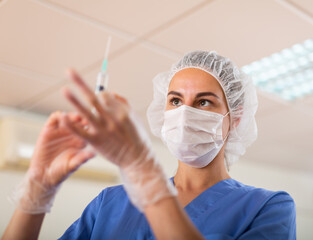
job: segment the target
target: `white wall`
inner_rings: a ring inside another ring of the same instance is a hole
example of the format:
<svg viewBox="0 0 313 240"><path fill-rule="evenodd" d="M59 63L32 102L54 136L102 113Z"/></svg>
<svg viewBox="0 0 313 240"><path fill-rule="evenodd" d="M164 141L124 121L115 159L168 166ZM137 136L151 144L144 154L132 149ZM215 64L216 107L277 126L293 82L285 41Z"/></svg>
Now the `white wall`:
<svg viewBox="0 0 313 240"><path fill-rule="evenodd" d="M235 164L232 168L230 173L233 178L246 184L273 190L284 190L291 194L296 203L297 209L297 225L298 239L305 240L309 240L313 239L313 178L312 174L264 165L248 163L245 159ZM75 178L70 178L65 183L58 194L53 208L51 213L47 215L41 232L40 239L50 240L60 237L70 224L78 218L87 204L104 188L111 184L83 180ZM2 234L14 210L13 206L7 199L15 185L22 179L23 173L16 171L6 171L0 170L0 187L1 191L0 198L1 213L0 222L0 234ZM154 144L154 148L161 162L165 167L166 174L171 177L174 173L177 165L173 157L169 156L168 151L158 142Z"/></svg>

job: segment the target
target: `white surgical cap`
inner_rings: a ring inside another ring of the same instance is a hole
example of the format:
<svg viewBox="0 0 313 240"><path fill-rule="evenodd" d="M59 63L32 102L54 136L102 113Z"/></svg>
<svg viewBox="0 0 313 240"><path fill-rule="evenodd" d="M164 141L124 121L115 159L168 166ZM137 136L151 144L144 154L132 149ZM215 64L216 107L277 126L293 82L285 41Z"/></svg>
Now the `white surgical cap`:
<svg viewBox="0 0 313 240"><path fill-rule="evenodd" d="M239 157L245 153L247 147L255 141L257 136L257 128L255 120L255 115L258 104L255 88L250 78L245 74L232 62L227 58L221 56L213 51L209 52L205 51L195 51L185 54L182 59L172 66L171 71L159 74L153 79L154 91L153 100L150 105L147 112L148 121L152 132L156 137L161 137L161 129L163 125L168 90L171 79L180 70L188 68L198 68L214 76L221 86L224 92L229 110L232 124L240 119L239 124L231 129L225 147L225 161L228 166L232 165Z"/></svg>

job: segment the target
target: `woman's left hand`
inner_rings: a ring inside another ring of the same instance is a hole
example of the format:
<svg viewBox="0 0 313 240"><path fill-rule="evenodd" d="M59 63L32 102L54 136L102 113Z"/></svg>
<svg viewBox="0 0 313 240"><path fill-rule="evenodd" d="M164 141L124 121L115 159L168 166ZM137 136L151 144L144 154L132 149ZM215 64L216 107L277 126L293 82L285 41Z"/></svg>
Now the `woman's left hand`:
<svg viewBox="0 0 313 240"><path fill-rule="evenodd" d="M152 204L166 197L172 197L177 194L176 190L166 177L161 166L157 161L152 152L150 142L147 134L125 99L109 92L103 92L98 97L90 90L79 76L74 71L70 71L70 76L72 80L81 91L88 101L90 108L85 107L69 90L65 90L65 95L78 111L88 122L89 127L87 130L72 123L69 118L65 119L68 127L75 133L87 141L102 155L108 160L119 166L126 191L133 204L143 211L144 207Z"/></svg>
<svg viewBox="0 0 313 240"><path fill-rule="evenodd" d="M77 110L88 122L88 129L79 126L71 121L68 117L66 121L67 126L75 133L90 143L100 154L113 163L121 167L125 167L131 164L135 160L144 152L150 151L146 145L148 138L146 135L145 131L138 123L130 107L125 99L115 94L106 91L100 93L97 97L88 87L77 73L73 71L69 71L69 75L71 79L80 90L87 101L90 107L84 106L81 102L70 90L66 89L64 91L66 97L74 106Z"/></svg>

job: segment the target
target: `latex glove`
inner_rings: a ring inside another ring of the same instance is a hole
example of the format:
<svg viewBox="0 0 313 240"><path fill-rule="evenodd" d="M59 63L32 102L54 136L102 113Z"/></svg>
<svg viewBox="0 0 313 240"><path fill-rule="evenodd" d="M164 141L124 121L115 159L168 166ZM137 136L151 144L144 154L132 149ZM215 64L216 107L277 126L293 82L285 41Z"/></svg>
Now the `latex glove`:
<svg viewBox="0 0 313 240"><path fill-rule="evenodd" d="M73 125L82 127L88 124L77 114L70 114L66 115L60 112L54 112L49 118L45 124L38 138L28 171L23 181L17 188L11 199L16 203L18 208L23 211L28 213L35 214L49 212L52 206L55 194L61 183L82 164L95 155L91 150L84 150L86 143L84 140L75 135L68 129L64 123L65 116L70 119Z"/></svg>
<svg viewBox="0 0 313 240"><path fill-rule="evenodd" d="M81 91L88 101L90 108L85 107L69 90L65 89L64 93L67 98L87 120L89 124L88 132L83 127L73 124L67 117L67 125L72 131L90 143L100 154L113 163L119 166L122 176L124 182L124 186L132 202L142 211L145 206L156 202L166 197L170 197L177 194L176 190L172 184L166 177L160 165L157 161L151 150L151 145L148 136L139 120L129 106L124 98L108 92L103 92L97 97L87 86L83 81L74 71L69 72L72 80ZM97 112L94 114L90 109L94 109Z"/></svg>

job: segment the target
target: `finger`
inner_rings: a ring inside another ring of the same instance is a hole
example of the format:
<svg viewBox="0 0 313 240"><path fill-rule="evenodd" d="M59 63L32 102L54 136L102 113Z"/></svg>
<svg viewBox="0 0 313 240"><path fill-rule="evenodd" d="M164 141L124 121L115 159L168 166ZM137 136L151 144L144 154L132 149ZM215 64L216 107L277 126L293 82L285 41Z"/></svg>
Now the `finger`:
<svg viewBox="0 0 313 240"><path fill-rule="evenodd" d="M113 94L116 99L124 103L128 106L129 106L129 104L126 98L123 97L118 94L113 92L112 94Z"/></svg>
<svg viewBox="0 0 313 240"><path fill-rule="evenodd" d="M79 122L83 120L81 119L83 119L81 115L80 115L76 112L70 112L66 114L68 115L68 116L72 121Z"/></svg>
<svg viewBox="0 0 313 240"><path fill-rule="evenodd" d="M83 150L74 155L74 156L70 161L68 167L69 167L69 171L72 172L78 169L79 167L90 159L94 157L96 154L93 152L85 150Z"/></svg>
<svg viewBox="0 0 313 240"><path fill-rule="evenodd" d="M41 147L49 148L49 150L51 150L53 146L59 147L59 146L64 144L65 143L66 143L74 137L70 135L68 135L66 136L61 137L51 140L48 142L43 146Z"/></svg>
<svg viewBox="0 0 313 240"><path fill-rule="evenodd" d="M113 121L119 124L124 122L128 117L129 113L128 109L128 105L116 99L114 95L109 93L107 93L106 98L108 99L106 100L109 107L109 110L112 116L111 117Z"/></svg>
<svg viewBox="0 0 313 240"><path fill-rule="evenodd" d="M92 115L91 111L81 104L79 100L75 97L75 95L70 92L67 88L63 88L63 93L67 99L82 115L88 119L91 124L96 124L97 120L93 114Z"/></svg>
<svg viewBox="0 0 313 240"><path fill-rule="evenodd" d="M67 72L71 79L84 95L87 99L90 104L100 113L102 112L102 108L96 96L92 90L88 87L82 79L74 70L70 69Z"/></svg>
<svg viewBox="0 0 313 240"><path fill-rule="evenodd" d="M95 128L91 125L87 119L81 116L77 113L68 113L67 116L68 119L71 124L76 126L77 128L85 130L90 132L94 130ZM61 125L65 128L72 133L74 132L66 125L66 121L63 119L61 119L60 124ZM84 140L79 136L75 136L81 140ZM72 135L71 137L73 137Z"/></svg>
<svg viewBox="0 0 313 240"><path fill-rule="evenodd" d="M81 126L88 126L89 124L88 120L84 118L81 118L83 119L79 122L83 125Z"/></svg>
<svg viewBox="0 0 313 240"><path fill-rule="evenodd" d="M49 117L45 125L52 128L58 128L59 124L59 119L62 113L63 112L57 111L55 112L53 112Z"/></svg>
<svg viewBox="0 0 313 240"><path fill-rule="evenodd" d="M101 103L103 107L103 112L101 116L101 119L103 119L108 130L109 128L113 126L115 121L116 123L116 116L114 115L118 114L119 110L119 108L118 104L120 104L114 97L110 92L101 92L99 96L99 100Z"/></svg>
<svg viewBox="0 0 313 240"><path fill-rule="evenodd" d="M92 137L92 135L86 131L83 127L84 126L80 126L70 121L69 117L65 115L62 120L63 120L64 124L68 127L68 129L78 136L88 141L90 141Z"/></svg>
<svg viewBox="0 0 313 240"><path fill-rule="evenodd" d="M89 125L89 123L87 119L83 117L79 114L75 112L71 112L67 114L72 122L74 122L83 127L85 127Z"/></svg>
<svg viewBox="0 0 313 240"><path fill-rule="evenodd" d="M99 96L99 100L100 99L104 109L105 110L107 115L109 116L113 114L112 113L116 112L118 105L119 102L114 97L112 93L108 92L101 92Z"/></svg>

